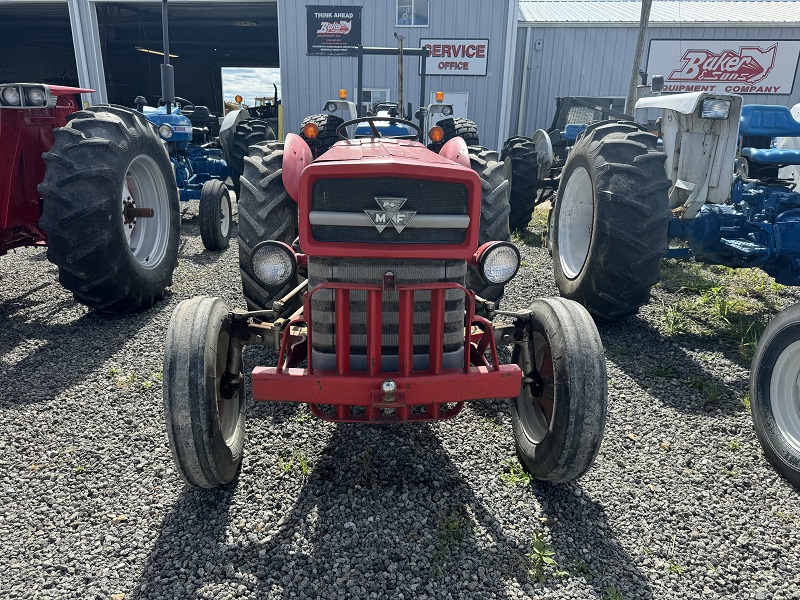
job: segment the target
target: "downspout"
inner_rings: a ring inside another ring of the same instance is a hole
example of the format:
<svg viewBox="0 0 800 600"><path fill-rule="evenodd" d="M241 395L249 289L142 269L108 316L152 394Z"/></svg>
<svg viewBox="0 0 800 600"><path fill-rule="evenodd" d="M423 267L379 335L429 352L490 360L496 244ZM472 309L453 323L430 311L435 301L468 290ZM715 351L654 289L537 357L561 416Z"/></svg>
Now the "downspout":
<svg viewBox="0 0 800 600"><path fill-rule="evenodd" d="M503 71L503 86L501 96L501 100L500 125L497 144L497 148L501 149L506 138L510 127L511 112L508 106L513 85L513 71L515 64L515 55L518 13L519 11L518 0L509 0L506 43Z"/></svg>
<svg viewBox="0 0 800 600"><path fill-rule="evenodd" d="M534 31L532 27L526 27L526 37L523 60L523 71L520 89L520 105L517 126L517 135L525 135L524 127L526 119L527 102L529 93L528 85L530 71L531 67L530 62L530 53L531 41L533 37Z"/></svg>

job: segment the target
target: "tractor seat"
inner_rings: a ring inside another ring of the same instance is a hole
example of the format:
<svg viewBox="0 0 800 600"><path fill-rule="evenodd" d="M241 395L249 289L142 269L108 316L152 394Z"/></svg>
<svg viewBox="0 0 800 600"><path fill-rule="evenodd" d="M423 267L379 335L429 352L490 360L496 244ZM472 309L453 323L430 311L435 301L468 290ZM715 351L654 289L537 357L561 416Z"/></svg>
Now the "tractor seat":
<svg viewBox="0 0 800 600"><path fill-rule="evenodd" d="M182 113L195 125L199 125L201 126L215 121L216 119L210 112L207 106L195 106L186 110L182 108Z"/></svg>
<svg viewBox="0 0 800 600"><path fill-rule="evenodd" d="M793 118L790 111L786 106L749 104L742 107L739 132L743 136L776 137L800 137L800 123Z"/></svg>
<svg viewBox="0 0 800 600"><path fill-rule="evenodd" d="M784 149L771 148L767 149L753 148L743 148L741 154L748 159L756 163L768 165L800 165L800 150Z"/></svg>

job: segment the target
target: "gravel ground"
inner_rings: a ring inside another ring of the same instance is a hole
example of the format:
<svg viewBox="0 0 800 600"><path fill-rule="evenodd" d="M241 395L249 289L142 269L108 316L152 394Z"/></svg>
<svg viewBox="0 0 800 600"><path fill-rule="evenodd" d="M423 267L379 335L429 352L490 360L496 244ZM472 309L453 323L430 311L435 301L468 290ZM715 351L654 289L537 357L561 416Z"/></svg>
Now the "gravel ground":
<svg viewBox="0 0 800 600"><path fill-rule="evenodd" d="M556 486L528 481L508 460L514 456L507 405L502 401L476 403L451 422L397 427L336 425L316 421L304 407L264 404L249 407L245 460L238 484L216 491L187 490L173 468L162 419L161 366L164 337L170 314L180 300L202 294L221 296L233 306L241 306L235 242L226 253L203 252L196 213L185 214L179 268L167 300L145 313L123 317L98 315L77 304L57 285L56 271L40 250L27 249L0 259L0 453L2 484L0 488L0 596L10 598L449 598L800 598L800 500L796 491L773 471L760 450L743 400L748 380L747 351L724 326L673 311L701 297L682 282L717 278L711 271L671 266L671 282L657 288L654 301L638 316L600 329L608 360L609 410L605 440L594 468L576 484ZM525 261L505 305L521 308L534 296L554 295L550 259L540 245L540 230L534 227L519 242ZM771 289L768 300L754 306L765 316L798 299L791 289ZM272 352L247 350L247 367L274 362Z"/></svg>

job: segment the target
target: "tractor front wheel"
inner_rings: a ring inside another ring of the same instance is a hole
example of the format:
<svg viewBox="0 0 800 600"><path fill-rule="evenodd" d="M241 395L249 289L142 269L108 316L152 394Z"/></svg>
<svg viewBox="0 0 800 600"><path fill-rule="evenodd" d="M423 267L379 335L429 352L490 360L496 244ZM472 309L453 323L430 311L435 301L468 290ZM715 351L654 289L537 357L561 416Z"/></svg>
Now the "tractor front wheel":
<svg viewBox="0 0 800 600"><path fill-rule="evenodd" d="M301 124L301 136L308 142L312 141L302 133L303 127L308 123L313 123L317 125L318 129L318 134L315 141L310 144L317 157L321 156L331 148L340 139L336 131L339 126L344 123L344 119L332 114L323 113L309 116L304 119Z"/></svg>
<svg viewBox="0 0 800 600"><path fill-rule="evenodd" d="M182 301L174 311L168 328L163 366L163 396L167 434L174 461L181 476L193 487L212 488L229 483L236 477L241 462L245 431L245 403L244 386L241 380L241 359L238 366L240 382L236 385L225 385L225 376L231 338L231 326L228 308L220 298L198 297Z"/></svg>
<svg viewBox="0 0 800 600"><path fill-rule="evenodd" d="M533 141L529 138L518 136L508 139L505 143L501 155L501 160L510 161L512 168L512 174L510 193L510 211L509 222L512 230L524 231L531 220L535 205L538 186L538 169L537 158Z"/></svg>
<svg viewBox="0 0 800 600"><path fill-rule="evenodd" d="M478 129L475 121L460 117L449 117L438 121L436 125L442 128L444 135L442 140L444 143L456 137L461 137L466 142L467 146L479 146L479 140Z"/></svg>
<svg viewBox="0 0 800 600"><path fill-rule="evenodd" d="M240 190L240 179L244 171L244 160L248 155L250 146L268 141L277 139L275 133L268 122L260 119L246 119L237 124L234 131L231 152L231 163L229 167L234 190L238 197Z"/></svg>
<svg viewBox="0 0 800 600"><path fill-rule="evenodd" d="M800 304L795 304L780 312L772 321L761 336L751 365L750 386L751 409L755 431L767 458L777 471L800 490L800 389L797 384L800 379Z"/></svg>
<svg viewBox="0 0 800 600"><path fill-rule="evenodd" d="M200 197L199 214L201 238L206 249L211 250L222 250L228 247L232 228L232 207L229 190L221 180L209 180L203 184Z"/></svg>
<svg viewBox="0 0 800 600"><path fill-rule="evenodd" d="M166 150L152 124L140 113L120 107L99 106L74 113L65 127L54 130L54 145L43 156L46 166L45 178L38 187L43 199L43 212L39 223L48 233L48 259L59 268L59 282L74 294L75 300L98 310L121 313L148 308L162 298L166 287L171 285L178 254L180 218L179 200L174 173Z"/></svg>
<svg viewBox="0 0 800 600"><path fill-rule="evenodd" d="M512 427L518 458L527 471L537 478L554 482L567 482L581 477L592 465L601 445L606 419L607 391L606 368L603 348L597 328L586 310L575 302L560 298L535 300L529 308L532 312L527 347L514 346L513 358L531 383L523 382L520 396L511 402Z"/></svg>
<svg viewBox="0 0 800 600"><path fill-rule="evenodd" d="M670 218L668 192L670 184L664 169L665 155L656 149L656 137L629 123L605 122L589 126L571 150L562 173L553 211L549 242L553 256L555 281L562 296L579 302L601 320L616 320L635 313L638 308L649 301L651 287L660 280L661 260L667 248L667 229Z"/></svg>

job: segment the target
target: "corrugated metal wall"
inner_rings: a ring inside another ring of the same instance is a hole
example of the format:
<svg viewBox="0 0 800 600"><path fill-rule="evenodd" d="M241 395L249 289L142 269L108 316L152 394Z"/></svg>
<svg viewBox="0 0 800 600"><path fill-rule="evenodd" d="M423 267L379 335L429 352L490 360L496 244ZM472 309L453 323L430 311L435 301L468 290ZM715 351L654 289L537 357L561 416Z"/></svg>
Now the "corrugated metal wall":
<svg viewBox="0 0 800 600"><path fill-rule="evenodd" d="M517 56L510 132L531 135L536 129L549 127L555 112L555 96L626 96L628 88L638 29L634 27L597 27L585 26L563 27L530 27L520 24L517 36ZM646 53L651 39L739 39L743 40L800 39L800 31L795 27L698 27L653 27L649 29L642 65L646 65ZM745 103L765 103L792 106L800 101L800 70L797 71L792 95L744 95ZM522 75L527 64L528 70L524 115L519 118L522 101ZM527 36L531 38L527 54L528 61L524 60ZM542 40L541 50L536 49L536 40Z"/></svg>
<svg viewBox="0 0 800 600"><path fill-rule="evenodd" d="M495 148L500 134L500 100L502 92L505 51L510 8L516 24L517 5L515 1L457 0L436 0L430 2L430 27L395 28L396 0L309 0L308 5L362 6L362 43L366 46L397 46L393 36L395 31L405 36L405 47L418 47L421 38L489 38L487 76L429 76L426 85L427 94L436 90L468 93L468 117L477 122L482 144ZM297 131L303 117L320 112L325 100L336 97L339 88L347 88L349 99L354 100L353 90L357 83L357 59L353 57L329 57L307 56L306 19L306 2L298 0L278 0L281 76L286 132ZM390 88L393 100L397 94L397 63L396 58L369 56L364 61L364 88ZM404 99L416 108L419 101L418 62L407 57L405 64Z"/></svg>

